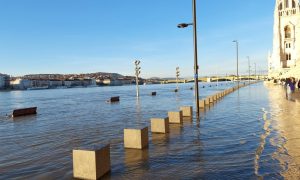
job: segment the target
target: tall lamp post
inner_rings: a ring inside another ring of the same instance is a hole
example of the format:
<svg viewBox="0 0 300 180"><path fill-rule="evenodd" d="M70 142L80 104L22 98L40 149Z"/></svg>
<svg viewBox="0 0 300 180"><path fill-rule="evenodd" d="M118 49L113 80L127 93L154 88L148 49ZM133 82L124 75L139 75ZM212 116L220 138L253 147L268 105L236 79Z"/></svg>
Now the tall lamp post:
<svg viewBox="0 0 300 180"><path fill-rule="evenodd" d="M194 77L195 89L195 93L196 111L197 117L199 117L199 98L198 81L198 68L199 70L198 64L198 60L197 43L197 26L196 9L196 0L192 0L193 12L193 23L184 23L178 24L177 28L185 28L191 25L193 25L193 32L194 50Z"/></svg>
<svg viewBox="0 0 300 180"><path fill-rule="evenodd" d="M139 76L141 72L141 67L138 65L140 65L140 61L138 60L137 59L134 63L135 65L135 69L136 83L136 89L137 97L139 97Z"/></svg>
<svg viewBox="0 0 300 180"><path fill-rule="evenodd" d="M179 67L176 67L176 90L178 91L179 90L178 83L179 78L180 74L180 72Z"/></svg>
<svg viewBox="0 0 300 180"><path fill-rule="evenodd" d="M251 57L247 56L248 62L248 74L249 72L248 77L248 81L250 85L250 67L251 69L250 62L250 58Z"/></svg>
<svg viewBox="0 0 300 180"><path fill-rule="evenodd" d="M254 63L255 71L255 80L257 80L256 69L256 63Z"/></svg>
<svg viewBox="0 0 300 180"><path fill-rule="evenodd" d="M232 42L236 43L236 51L237 65L237 80L239 84L239 44L238 40L235 40Z"/></svg>

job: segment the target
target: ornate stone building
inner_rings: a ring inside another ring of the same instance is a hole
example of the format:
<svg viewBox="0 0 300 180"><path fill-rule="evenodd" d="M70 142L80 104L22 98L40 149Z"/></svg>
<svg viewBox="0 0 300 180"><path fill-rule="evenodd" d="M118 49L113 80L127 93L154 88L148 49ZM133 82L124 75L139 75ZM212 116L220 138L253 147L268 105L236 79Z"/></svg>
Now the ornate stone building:
<svg viewBox="0 0 300 180"><path fill-rule="evenodd" d="M274 12L274 24L273 47L273 51L269 55L268 59L269 77L274 77L276 78L285 74L292 69L298 64L300 65L299 61L300 59L300 7L299 0L276 0L276 4Z"/></svg>

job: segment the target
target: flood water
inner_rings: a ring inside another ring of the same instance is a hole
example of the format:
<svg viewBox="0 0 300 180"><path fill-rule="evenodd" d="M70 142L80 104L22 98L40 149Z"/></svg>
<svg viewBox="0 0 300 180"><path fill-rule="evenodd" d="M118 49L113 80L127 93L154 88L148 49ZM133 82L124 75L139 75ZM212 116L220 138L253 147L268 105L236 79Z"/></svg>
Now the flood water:
<svg viewBox="0 0 300 180"><path fill-rule="evenodd" d="M292 100L286 100L284 90L281 86L268 85L258 83L240 89L225 97L205 111L201 112L200 120L195 117L191 119L185 119L183 125L170 125L170 133L166 135L149 133L149 147L145 150L132 150L123 148L123 129L145 126L149 126L150 118L159 117L166 117L168 111L178 110L180 106L187 105L194 106L194 96L193 91L189 89L194 84L181 84L179 93L174 93L175 85L151 85L141 86L141 96L138 100L135 96L135 86L64 89L51 90L0 92L0 179L72 179L72 149L89 145L111 143L111 173L105 176L104 179L247 179L267 178L274 179L295 178L300 177L300 121L299 102L295 96ZM200 84L201 98L214 93L232 87L232 83L208 83ZM32 106L38 106L38 115L12 119L5 116L14 109ZM105 102L110 96L120 96L121 103L109 104ZM150 96L151 91L157 91L157 96Z"/></svg>

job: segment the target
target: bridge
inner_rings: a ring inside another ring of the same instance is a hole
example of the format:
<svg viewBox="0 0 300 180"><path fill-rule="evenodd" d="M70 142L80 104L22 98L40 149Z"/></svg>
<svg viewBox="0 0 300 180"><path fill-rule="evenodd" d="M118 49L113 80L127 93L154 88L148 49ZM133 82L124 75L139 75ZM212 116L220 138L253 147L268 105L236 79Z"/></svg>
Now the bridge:
<svg viewBox="0 0 300 180"><path fill-rule="evenodd" d="M201 77L197 80L200 82L216 82L229 81L244 80L248 80L249 78L249 76L240 76L238 80L236 77L237 76L221 76L217 77ZM259 80L267 78L267 75L262 75L257 76L251 75L250 78L250 80ZM180 79L179 78L178 83L187 83L194 82L194 79ZM170 80L165 80L161 81L161 85L162 84L176 83L177 81L174 79Z"/></svg>

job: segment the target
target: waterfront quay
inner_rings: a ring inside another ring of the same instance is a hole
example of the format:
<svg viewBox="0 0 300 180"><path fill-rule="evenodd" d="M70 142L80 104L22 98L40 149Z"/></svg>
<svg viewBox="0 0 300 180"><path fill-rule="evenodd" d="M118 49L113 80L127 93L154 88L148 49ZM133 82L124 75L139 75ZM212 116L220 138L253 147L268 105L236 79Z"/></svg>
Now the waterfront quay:
<svg viewBox="0 0 300 180"><path fill-rule="evenodd" d="M170 132L166 135L149 133L149 147L143 150L124 149L123 136L123 128L131 128L149 126L151 117L166 117L168 111L177 110L182 106L194 106L194 93L190 88L192 84L179 84L179 93L174 93L175 84L141 86L140 98L135 98L135 86L87 88L81 89L61 89L38 91L20 91L4 92L0 94L0 179L72 179L73 175L72 162L72 150L80 147L110 143L111 159L111 172L102 178L107 179L248 179L267 178L280 179L287 178L296 180L299 176L299 138L299 101L296 96L291 100L285 99L285 91L281 86L260 82L236 90L206 108L200 112L200 118L184 118L183 124L170 124ZM237 85L231 82L220 83L200 83L200 94L201 99ZM5 116L10 113L13 108L38 106L38 115L12 119ZM120 102L115 104L109 104L105 102L110 96L120 96ZM149 96L152 91L157 91L157 96Z"/></svg>

